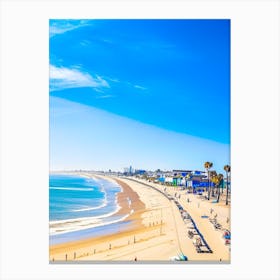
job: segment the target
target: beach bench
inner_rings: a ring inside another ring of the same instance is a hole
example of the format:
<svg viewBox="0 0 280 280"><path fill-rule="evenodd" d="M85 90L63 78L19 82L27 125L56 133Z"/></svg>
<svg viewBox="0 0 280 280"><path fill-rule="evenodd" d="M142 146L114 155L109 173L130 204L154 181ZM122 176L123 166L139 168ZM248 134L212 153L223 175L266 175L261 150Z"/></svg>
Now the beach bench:
<svg viewBox="0 0 280 280"><path fill-rule="evenodd" d="M195 246L197 253L213 253L213 252L208 246L204 245L195 245ZM201 249L204 248L206 249Z"/></svg>
<svg viewBox="0 0 280 280"><path fill-rule="evenodd" d="M191 239L194 235L198 235L200 237L196 237L193 243L198 253L211 253L213 252L207 243L205 239L197 227L194 221L190 215L189 214L190 220L190 221L192 224L191 228L189 225L188 229L193 229L193 231L188 231L188 234ZM202 250L201 247L206 248L205 250Z"/></svg>

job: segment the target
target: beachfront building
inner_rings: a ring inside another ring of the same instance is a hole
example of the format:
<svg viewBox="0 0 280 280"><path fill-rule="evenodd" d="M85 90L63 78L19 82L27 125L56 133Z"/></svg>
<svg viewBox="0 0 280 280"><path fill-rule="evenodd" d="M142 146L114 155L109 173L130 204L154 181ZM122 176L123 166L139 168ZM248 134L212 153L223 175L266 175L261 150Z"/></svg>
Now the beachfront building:
<svg viewBox="0 0 280 280"><path fill-rule="evenodd" d="M172 173L172 177L173 177L172 181L172 185L175 186L183 186L185 187L187 183L187 177L193 172L190 170L173 170Z"/></svg>
<svg viewBox="0 0 280 280"><path fill-rule="evenodd" d="M194 170L182 170L162 171L158 169L154 171L148 171L139 169L134 171L132 175L138 178L147 180L149 182L163 184L167 186L187 188L191 192L206 191L210 183L210 187L214 187L214 183L210 180L209 182L206 171ZM130 171L127 167L124 174L130 175ZM214 172L216 171L211 171L210 176Z"/></svg>
<svg viewBox="0 0 280 280"><path fill-rule="evenodd" d="M134 175L142 175L146 174L146 170L140 169L135 169Z"/></svg>
<svg viewBox="0 0 280 280"><path fill-rule="evenodd" d="M126 176L132 176L134 173L134 168L133 170L132 166L128 167L125 167L124 169L124 173L122 173Z"/></svg>
<svg viewBox="0 0 280 280"><path fill-rule="evenodd" d="M173 187L177 186L184 187L191 186L195 186L204 180L205 176L204 171L183 170L161 171L155 171L157 172L152 172L147 174L147 178L146 179L151 182L152 181L156 183L159 183L164 184L168 186L173 186Z"/></svg>
<svg viewBox="0 0 280 280"><path fill-rule="evenodd" d="M206 176L204 171L190 170L173 170L173 178L174 185L181 186L195 187L200 185L200 183L204 180Z"/></svg>
<svg viewBox="0 0 280 280"><path fill-rule="evenodd" d="M173 183L173 176L166 176L168 177L164 177L164 183L167 185L172 185Z"/></svg>
<svg viewBox="0 0 280 280"><path fill-rule="evenodd" d="M185 185L189 190L190 191L195 191L199 189L201 189L201 190L208 187L207 178L204 171L200 171L195 170L188 172L187 173L185 177Z"/></svg>

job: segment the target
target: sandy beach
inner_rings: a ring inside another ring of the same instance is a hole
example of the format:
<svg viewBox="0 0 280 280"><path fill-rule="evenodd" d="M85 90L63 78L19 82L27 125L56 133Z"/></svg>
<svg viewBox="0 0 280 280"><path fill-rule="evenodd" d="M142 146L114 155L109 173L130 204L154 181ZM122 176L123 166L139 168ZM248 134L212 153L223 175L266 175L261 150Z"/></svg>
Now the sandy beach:
<svg viewBox="0 0 280 280"><path fill-rule="evenodd" d="M170 194L174 198L176 194L177 199L183 207L192 217L200 231L203 235L211 249L212 249L213 253L209 254L193 254L187 253L189 258L189 259L196 260L230 261L230 246L225 245L225 239L222 237L225 230L230 230L230 205L225 205L226 193L221 194L220 201L219 203L213 203L213 199L208 200L204 198L204 196L195 195L191 193L190 194L185 190L181 190L177 187L167 187L162 185L149 182L150 185L155 187L163 191L166 189L166 193ZM213 224L210 220L215 219L221 225L220 229L215 228Z"/></svg>
<svg viewBox="0 0 280 280"><path fill-rule="evenodd" d="M186 194L186 190L178 192L178 188L168 187L143 181L130 180L126 178L107 178L105 179L114 180L122 187L122 192L118 193L117 198L120 209L117 214L124 214L131 213L125 220L130 221L129 226L120 228L118 233L90 238L77 241L54 245L50 246L49 251L50 264L59 261L134 261L168 261L173 257L177 255L181 252L188 257L189 261L217 261L228 262L230 259L230 249L222 237L222 230L218 230L214 228L209 219L215 215L223 229L229 229L229 207L225 207L222 203L218 204L214 204L210 202L192 194ZM203 236L212 250L212 253L198 253L195 248L194 243L194 238L188 238L188 232L190 229L190 223L184 222L180 213L173 199L168 199L167 195L176 199L192 217ZM209 216L208 220L200 216ZM149 186L143 184L143 183L151 185ZM212 213L209 212L212 207Z"/></svg>

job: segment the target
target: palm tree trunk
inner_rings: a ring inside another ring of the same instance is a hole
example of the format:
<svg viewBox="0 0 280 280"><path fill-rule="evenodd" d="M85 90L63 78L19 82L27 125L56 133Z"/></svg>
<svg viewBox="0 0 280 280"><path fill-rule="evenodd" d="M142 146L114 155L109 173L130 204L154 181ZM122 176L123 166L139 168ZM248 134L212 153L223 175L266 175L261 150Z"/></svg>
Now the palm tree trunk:
<svg viewBox="0 0 280 280"><path fill-rule="evenodd" d="M212 197L216 196L215 195L215 190L216 186L214 185L212 188Z"/></svg>
<svg viewBox="0 0 280 280"><path fill-rule="evenodd" d="M226 172L227 180L227 185L226 198L226 205L228 205L228 172Z"/></svg>
<svg viewBox="0 0 280 280"><path fill-rule="evenodd" d="M220 184L218 187L218 193L217 202L219 202L220 196Z"/></svg>
<svg viewBox="0 0 280 280"><path fill-rule="evenodd" d="M210 200L210 182L209 173L209 169L208 171L208 200Z"/></svg>

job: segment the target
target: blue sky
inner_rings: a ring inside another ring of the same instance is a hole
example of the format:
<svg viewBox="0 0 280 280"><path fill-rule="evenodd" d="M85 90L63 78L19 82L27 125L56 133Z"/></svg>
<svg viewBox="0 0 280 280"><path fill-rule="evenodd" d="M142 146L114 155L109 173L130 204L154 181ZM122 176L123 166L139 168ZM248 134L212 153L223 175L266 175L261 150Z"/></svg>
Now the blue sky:
<svg viewBox="0 0 280 280"><path fill-rule="evenodd" d="M96 169L119 169L131 165L137 168L191 168L198 169L203 167L203 161L213 161L217 167L229 163L230 125L230 20L50 20L50 155L51 169L89 168Z"/></svg>

